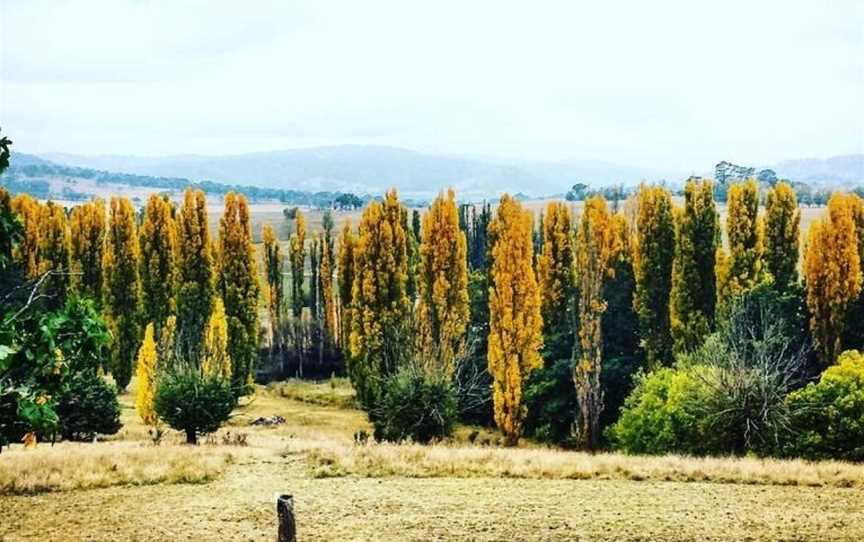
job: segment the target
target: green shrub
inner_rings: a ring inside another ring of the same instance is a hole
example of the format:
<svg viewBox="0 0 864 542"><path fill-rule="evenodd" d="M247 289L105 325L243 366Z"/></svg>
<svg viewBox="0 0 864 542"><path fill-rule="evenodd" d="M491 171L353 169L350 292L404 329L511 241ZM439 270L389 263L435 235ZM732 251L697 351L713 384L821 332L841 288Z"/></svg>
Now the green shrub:
<svg viewBox="0 0 864 542"><path fill-rule="evenodd" d="M619 419L607 432L607 436L616 448L631 454L703 453L700 417L700 405L704 403L707 390L703 377L707 369L700 367L682 367L678 368L661 368L647 375L641 373L637 376L635 389L626 399Z"/></svg>
<svg viewBox="0 0 864 542"><path fill-rule="evenodd" d="M398 441L410 439L416 442L425 443L450 436L458 415L458 402L456 393L451 383L439 377L428 376L411 368L405 368L386 379L380 404L373 410L371 417L374 427L374 435L377 440Z"/></svg>
<svg viewBox="0 0 864 542"><path fill-rule="evenodd" d="M786 399L792 414L791 431L781 450L781 454L812 459L844 459L854 461L864 461L864 354L856 351L847 351L840 355L837 363L826 370L818 381L790 394Z"/></svg>
<svg viewBox="0 0 864 542"><path fill-rule="evenodd" d="M64 439L84 441L91 440L98 434L113 434L121 429L119 404L116 395L116 389L92 371L84 371L73 375L68 390L60 399L56 408L59 419L59 432Z"/></svg>
<svg viewBox="0 0 864 542"><path fill-rule="evenodd" d="M195 371L188 371L165 375L158 383L154 399L154 408L159 417L174 429L185 432L188 444L197 444L197 435L215 432L227 420L237 403L229 381L213 376L206 377Z"/></svg>
<svg viewBox="0 0 864 542"><path fill-rule="evenodd" d="M572 440L572 428L578 413L578 406L573 379L573 361L568 359L562 359L532 373L527 381L523 398L527 411L525 422L525 434L543 442L568 445Z"/></svg>

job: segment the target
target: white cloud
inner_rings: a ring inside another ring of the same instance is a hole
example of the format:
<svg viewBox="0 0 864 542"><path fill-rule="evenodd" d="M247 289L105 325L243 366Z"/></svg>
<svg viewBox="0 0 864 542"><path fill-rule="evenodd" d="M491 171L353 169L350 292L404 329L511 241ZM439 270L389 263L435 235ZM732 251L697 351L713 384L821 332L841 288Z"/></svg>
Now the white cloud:
<svg viewBox="0 0 864 542"><path fill-rule="evenodd" d="M379 143L445 152L535 158L591 158L659 167L699 168L723 158L761 164L792 157L864 152L864 10L860 2L552 2L338 2L311 0L307 2L113 1L95 2L0 0L0 123L21 150L148 154L237 152L334 143Z"/></svg>

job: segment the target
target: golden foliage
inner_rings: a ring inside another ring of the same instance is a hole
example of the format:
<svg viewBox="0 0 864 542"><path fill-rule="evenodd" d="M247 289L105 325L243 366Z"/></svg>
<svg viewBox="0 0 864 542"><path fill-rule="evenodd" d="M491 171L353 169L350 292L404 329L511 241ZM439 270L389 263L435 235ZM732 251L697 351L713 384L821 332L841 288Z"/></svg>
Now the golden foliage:
<svg viewBox="0 0 864 542"><path fill-rule="evenodd" d="M823 364L828 365L834 361L842 350L841 338L843 334L847 307L860 293L862 288L861 265L855 219L856 206L860 205L860 200L855 195L838 193L833 195L829 201L826 215L812 223L809 228L804 260L804 268L807 291L807 301L811 316L810 326L817 352Z"/></svg>
<svg viewBox="0 0 864 542"><path fill-rule="evenodd" d="M156 425L158 419L154 407L154 399L157 382L157 366L159 362L154 334L154 327L152 323L148 323L145 329L144 338L137 355L136 378L136 396L135 400L136 410L142 422L148 425Z"/></svg>
<svg viewBox="0 0 864 542"><path fill-rule="evenodd" d="M408 294L408 233L405 229L404 212L395 189L388 191L383 202L373 202L364 209L354 250L354 278L352 288L352 306L350 344L351 360L349 366L352 381L358 389L358 397L365 406L373 405L379 396L381 379L394 372L410 354L411 304Z"/></svg>
<svg viewBox="0 0 864 542"><path fill-rule="evenodd" d="M427 370L449 376L453 374L457 354L461 351L469 318L469 308L467 262L467 246L464 232L460 229L458 211L454 191L449 189L446 197L440 193L422 219L422 230L420 247L419 300L417 310L420 351Z"/></svg>
<svg viewBox="0 0 864 542"><path fill-rule="evenodd" d="M176 223L178 244L177 293L177 337L178 349L187 360L194 363L198 357L203 340L203 333L212 309L215 271L213 248L210 239L206 198L202 191L189 189L185 190L183 203Z"/></svg>
<svg viewBox="0 0 864 542"><path fill-rule="evenodd" d="M177 236L176 226L173 217L173 207L169 199L151 193L144 211L144 218L140 230L142 300L143 304L142 309L144 319L154 324L157 334L161 334L161 329L167 317L176 312L175 295L176 274Z"/></svg>
<svg viewBox="0 0 864 542"><path fill-rule="evenodd" d="M551 202L547 205L543 229L542 252L538 259L538 281L541 293L541 313L544 324L544 339L547 351L551 349L554 355L570 355L567 351L572 349L572 337L575 325L573 317L574 298L576 291L573 220L569 205L563 202Z"/></svg>
<svg viewBox="0 0 864 542"><path fill-rule="evenodd" d="M324 331L324 339L328 345L333 343L337 335L336 324L336 311L333 288L332 251L332 245L326 238L322 238L320 247L321 253L319 267L319 278L321 289Z"/></svg>
<svg viewBox="0 0 864 542"><path fill-rule="evenodd" d="M622 238L621 231L625 226L623 219L615 220L609 213L605 199L601 196L595 196L586 200L577 233L575 260L579 292L579 354L574 369L574 379L579 407L579 440L585 448L593 450L599 446L600 431L599 418L603 408L603 397L600 380L603 349L602 317L607 305L603 297L603 284L611 272L611 263L622 248Z"/></svg>
<svg viewBox="0 0 864 542"><path fill-rule="evenodd" d="M264 259L268 308L270 323L270 332L275 344L281 345L281 339L280 335L281 309L283 301L283 263L280 245L274 230L270 224L264 224L262 231L262 238L264 249Z"/></svg>
<svg viewBox="0 0 864 542"><path fill-rule="evenodd" d="M755 286L761 277L764 227L759 219L758 210L759 201L758 185L753 178L745 182L732 184L729 189L727 203L728 214L726 228L729 247L729 265L727 278L728 282L723 288L727 296L734 296Z"/></svg>
<svg viewBox="0 0 864 542"><path fill-rule="evenodd" d="M50 271L55 271L45 285L55 304L61 304L69 285L70 257L70 242L65 209L49 200L41 209L39 248L39 275L44 274Z"/></svg>
<svg viewBox="0 0 864 542"><path fill-rule="evenodd" d="M102 264L106 233L106 212L104 200L97 198L90 202L74 207L70 216L70 240L72 279L73 286L78 293L93 299L100 303L103 296L103 287Z"/></svg>
<svg viewBox="0 0 864 542"><path fill-rule="evenodd" d="M542 359L538 352L543 343L540 293L533 268L532 218L513 197L504 194L489 227L492 260L490 272L489 307L488 367L493 380L494 415L496 423L506 437L508 444L516 444L521 435L525 413L522 401L523 382L532 371L542 366Z"/></svg>
<svg viewBox="0 0 864 542"><path fill-rule="evenodd" d="M39 276L39 256L40 246L42 205L28 194L18 194L11 201L12 210L23 220L23 238L15 251L15 257L24 270L28 278L35 278Z"/></svg>
<svg viewBox="0 0 864 542"><path fill-rule="evenodd" d="M230 379L232 375L232 362L228 348L228 327L225 308L221 298L217 297L214 302L213 310L211 314L205 331L201 367L202 373L207 376L217 375L225 379Z"/></svg>
<svg viewBox="0 0 864 542"><path fill-rule="evenodd" d="M765 221L765 248L764 259L766 270L773 278L774 284L778 291L783 292L790 286L798 283L798 269L800 234L800 211L795 193L790 184L780 181L768 192L766 198Z"/></svg>
<svg viewBox="0 0 864 542"><path fill-rule="evenodd" d="M356 243L356 237L352 231L350 220L345 222L338 242L337 267L338 304L338 341L342 349L347 352L350 348L351 314L352 295L354 276L354 254Z"/></svg>
<svg viewBox="0 0 864 542"><path fill-rule="evenodd" d="M306 226L305 217L301 211L297 208L295 218L295 230L290 239L290 257L292 284L292 303L293 313L296 319L301 315L303 304L303 292L305 249Z"/></svg>

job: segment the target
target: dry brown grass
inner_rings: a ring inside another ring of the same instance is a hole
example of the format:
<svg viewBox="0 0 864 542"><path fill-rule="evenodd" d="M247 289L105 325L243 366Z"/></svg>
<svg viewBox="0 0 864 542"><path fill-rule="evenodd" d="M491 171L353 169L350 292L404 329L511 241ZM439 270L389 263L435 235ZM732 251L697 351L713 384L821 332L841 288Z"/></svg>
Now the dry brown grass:
<svg viewBox="0 0 864 542"><path fill-rule="evenodd" d="M321 406L330 406L343 409L355 407L356 392L347 378L331 378L323 382L313 382L296 379L290 379L284 382L273 383L267 387L268 391L276 394L283 398Z"/></svg>
<svg viewBox="0 0 864 542"><path fill-rule="evenodd" d="M144 485L164 483L202 483L209 482L222 473L225 467L233 461L231 453L211 447L196 448L180 445L153 446L144 444L118 443L84 444L80 443L61 443L54 446L42 445L34 450L14 449L0 454L0 495L30 494L53 491L100 488L121 485Z"/></svg>
<svg viewBox="0 0 864 542"><path fill-rule="evenodd" d="M579 480L593 479L610 480L699 482L822 487L864 488L864 465L839 462L819 462L750 458L702 458L679 456L630 456L609 453L591 454L540 448L521 449L490 448L456 445L374 444L353 446L331 441L297 441L290 444L285 454L306 453L314 476L319 477L356 476L378 478L397 476L415 478L455 477L460 478L492 477L499 478Z"/></svg>

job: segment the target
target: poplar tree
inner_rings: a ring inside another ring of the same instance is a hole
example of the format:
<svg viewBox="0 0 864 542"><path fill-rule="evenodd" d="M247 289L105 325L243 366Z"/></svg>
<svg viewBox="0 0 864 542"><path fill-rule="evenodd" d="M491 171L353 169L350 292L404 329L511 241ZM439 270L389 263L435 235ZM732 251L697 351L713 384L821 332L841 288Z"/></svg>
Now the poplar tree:
<svg viewBox="0 0 864 542"><path fill-rule="evenodd" d="M454 191L449 189L446 197L440 193L423 217L419 250L420 257L418 318L419 346L427 370L433 374L441 374L451 377L455 369L456 356L461 352L469 319L469 307L466 239L459 227L458 211Z"/></svg>
<svg viewBox="0 0 864 542"><path fill-rule="evenodd" d="M332 251L332 243L328 241L325 233L321 246L321 255L319 265L319 277L321 296L321 306L324 335L324 346L326 351L330 352L335 341L336 334L336 310L333 292Z"/></svg>
<svg viewBox="0 0 864 542"><path fill-rule="evenodd" d="M533 267L532 216L513 198L505 193L489 226L491 254L489 301L488 369L492 377L493 402L495 422L504 434L507 445L516 445L522 433L525 409L522 403L523 383L532 371L542 366L542 359L539 353L543 343L540 293Z"/></svg>
<svg viewBox="0 0 864 542"><path fill-rule="evenodd" d="M768 191L766 198L765 221L765 251L763 257L766 271L772 276L775 289L782 293L787 291L790 286L794 286L798 281L798 271L800 227L800 212L795 192L789 184L781 181Z"/></svg>
<svg viewBox="0 0 864 542"><path fill-rule="evenodd" d="M842 340L846 323L845 318L848 306L862 291L861 265L855 219L855 206L859 203L854 195L837 193L830 198L826 215L811 224L808 231L808 240L805 251L804 266L807 294L807 302L811 315L810 327L819 359L826 366L834 362L843 349Z"/></svg>
<svg viewBox="0 0 864 542"><path fill-rule="evenodd" d="M864 351L864 315L864 282L858 298L852 301L847 312L845 330L843 338L843 349L854 349ZM864 273L864 198L856 195L852 204L853 210L853 219L855 223L858 242L859 264L862 273Z"/></svg>
<svg viewBox="0 0 864 542"><path fill-rule="evenodd" d="M269 315L271 334L274 343L281 351L282 345L281 327L282 319L282 310L284 293L283 280L284 265L280 245L274 230L270 224L264 224L262 231L262 237L264 249L264 261L267 290L268 311Z"/></svg>
<svg viewBox="0 0 864 542"><path fill-rule="evenodd" d="M294 346L298 361L298 373L302 378L303 372L304 346L302 324L302 312L304 304L303 286L305 270L305 242L306 230L305 217L298 208L295 213L295 229L290 239L289 254L291 277L291 304L293 317L294 339Z"/></svg>
<svg viewBox="0 0 864 542"><path fill-rule="evenodd" d="M94 200L75 207L72 211L70 217L70 240L72 279L73 286L78 294L93 299L97 304L101 304L103 296L103 283L102 264L106 233L106 212L104 200L97 198Z"/></svg>
<svg viewBox="0 0 864 542"><path fill-rule="evenodd" d="M176 222L179 258L177 263L178 285L176 301L177 307L177 349L187 363L198 366L204 330L211 313L214 295L214 261L208 226L208 217L205 194L201 191L190 189L185 190L183 204Z"/></svg>
<svg viewBox="0 0 864 542"><path fill-rule="evenodd" d="M158 362L156 342L154 336L154 327L152 323L148 323L145 329L143 341L137 355L136 370L136 410L143 423L152 426L157 424L157 418L153 405L157 381L157 368Z"/></svg>
<svg viewBox="0 0 864 542"><path fill-rule="evenodd" d="M175 288L176 282L177 231L174 222L172 204L168 199L151 193L146 206L140 232L142 300L142 309L144 321L153 323L157 339L161 334L161 330L167 318L176 312Z"/></svg>
<svg viewBox="0 0 864 542"><path fill-rule="evenodd" d="M669 308L672 284L672 271L675 249L675 230L671 194L664 187L642 185L637 196L637 211L632 255L636 287L634 298L634 308L639 320L640 334L645 352L647 365L651 369L671 363L673 346Z"/></svg>
<svg viewBox="0 0 864 542"><path fill-rule="evenodd" d="M542 223L542 253L538 260L538 280L541 293L541 310L544 326L544 348L547 360L565 359L572 355L576 323L574 318L576 287L573 220L569 206L562 202L550 202L546 208L545 218Z"/></svg>
<svg viewBox="0 0 864 542"><path fill-rule="evenodd" d="M236 389L244 389L252 383L255 365L258 355L258 306L259 288L257 268L252 240L251 224L247 200L244 196L229 192L225 197L225 211L220 221L219 236L219 266L218 289L224 304L228 328L228 349L232 366L230 373L233 377L233 384Z"/></svg>
<svg viewBox="0 0 864 542"><path fill-rule="evenodd" d="M716 255L720 240L719 218L713 198L713 182L691 180L686 183L684 208L676 210L675 252L673 266L670 317L675 352L680 353L691 351L701 345L714 326L716 298Z"/></svg>
<svg viewBox="0 0 864 542"><path fill-rule="evenodd" d="M354 253L357 240L352 230L350 221L345 222L339 239L337 261L338 313L339 343L344 353L350 354L350 344L352 295L354 276Z"/></svg>
<svg viewBox="0 0 864 542"><path fill-rule="evenodd" d="M755 180L751 179L745 182L732 184L728 190L727 205L728 212L726 228L729 245L727 282L724 288L726 297L734 296L753 288L760 279L763 245L762 226L759 221L758 210L759 201L758 192L758 185Z"/></svg>
<svg viewBox="0 0 864 542"><path fill-rule="evenodd" d="M39 260L41 228L42 205L28 194L18 194L12 200L11 204L13 212L21 218L23 225L23 236L14 253L16 259L28 278L35 279L40 275Z"/></svg>
<svg viewBox="0 0 864 542"><path fill-rule="evenodd" d="M125 389L131 378L133 362L137 353L141 334L139 314L140 300L139 257L139 247L135 219L135 211L130 201L125 198L113 197L110 203L110 217L103 260L104 290L105 294L104 305L110 330L113 334L111 371L120 390Z"/></svg>
<svg viewBox="0 0 864 542"><path fill-rule="evenodd" d="M22 236L22 226L12 207L12 197L5 187L0 186L0 273L2 273L14 265L13 247L16 247L21 240Z"/></svg>
<svg viewBox="0 0 864 542"><path fill-rule="evenodd" d="M41 207L41 214L39 244L39 274L51 273L45 283L46 290L50 296L49 307L57 308L63 305L70 282L70 251L69 232L65 211L63 207L56 204L52 201L48 201L46 205Z"/></svg>
<svg viewBox="0 0 864 542"><path fill-rule="evenodd" d="M608 210L606 200L601 196L594 196L586 199L577 234L575 263L578 277L579 303L579 347L573 375L579 407L579 425L578 438L584 449L595 450L599 447L600 431L600 415L603 409L603 392L601 386L601 372L603 357L603 342L602 321L607 305L603 297L603 285L612 272L610 265L620 250L621 237Z"/></svg>
<svg viewBox="0 0 864 542"><path fill-rule="evenodd" d="M369 410L375 407L381 395L381 382L396 371L410 355L411 305L407 290L408 278L408 246L410 233L405 229L404 208L400 203L395 188L387 193L383 202L373 202L364 209L354 250L354 275L352 287L352 303L349 374L357 391L360 402Z"/></svg>
<svg viewBox="0 0 864 542"><path fill-rule="evenodd" d="M206 376L217 376L228 381L232 378L233 368L232 360L229 351L229 328L224 304L218 296L214 301L213 310L211 314L205 331L202 355L201 372Z"/></svg>

